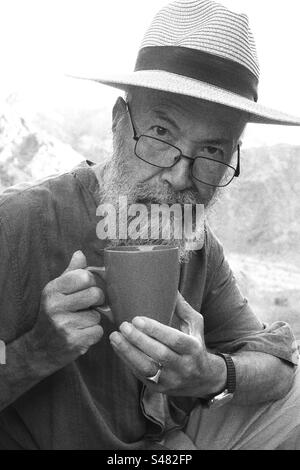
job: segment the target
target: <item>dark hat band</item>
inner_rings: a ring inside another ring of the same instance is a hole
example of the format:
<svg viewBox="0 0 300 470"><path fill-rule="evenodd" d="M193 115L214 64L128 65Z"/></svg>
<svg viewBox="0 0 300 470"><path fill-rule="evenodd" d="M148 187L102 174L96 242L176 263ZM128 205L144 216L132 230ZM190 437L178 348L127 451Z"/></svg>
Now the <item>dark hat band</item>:
<svg viewBox="0 0 300 470"><path fill-rule="evenodd" d="M252 72L242 65L237 62L230 60L201 51L184 47L170 46L152 46L142 48L139 53L134 71L153 70L159 70L172 73L191 78L210 84L240 95L250 100L257 102L258 98L258 79Z"/></svg>

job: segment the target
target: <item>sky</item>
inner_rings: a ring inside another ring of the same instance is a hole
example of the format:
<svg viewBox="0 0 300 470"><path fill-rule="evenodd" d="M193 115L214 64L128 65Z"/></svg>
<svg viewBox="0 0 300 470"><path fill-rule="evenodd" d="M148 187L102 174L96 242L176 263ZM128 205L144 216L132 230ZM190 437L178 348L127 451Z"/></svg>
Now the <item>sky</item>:
<svg viewBox="0 0 300 470"><path fill-rule="evenodd" d="M0 97L17 91L29 97L27 105L38 105L49 109L59 102L61 106L71 104L79 107L86 103L113 105L118 92L102 85L65 78L65 74L97 72L125 72L133 69L138 49L145 31L157 10L168 2L163 0L67 0L0 0L0 38L1 50ZM300 116L300 61L299 57L300 35L299 21L300 15L300 0L222 0L223 4L236 11L248 14L256 40L261 69L261 76L259 100L262 104L293 114ZM245 143L251 145L271 144L281 142L300 145L300 129L280 126L250 125L245 137Z"/></svg>

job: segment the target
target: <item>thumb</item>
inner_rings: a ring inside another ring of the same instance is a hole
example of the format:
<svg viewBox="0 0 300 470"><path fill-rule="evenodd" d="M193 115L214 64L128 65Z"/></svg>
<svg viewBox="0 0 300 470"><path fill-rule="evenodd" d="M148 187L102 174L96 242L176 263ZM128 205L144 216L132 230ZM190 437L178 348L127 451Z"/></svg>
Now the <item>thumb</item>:
<svg viewBox="0 0 300 470"><path fill-rule="evenodd" d="M85 269L87 266L87 261L85 256L82 251L76 251L73 255L68 266L65 271L65 273L71 271L78 269Z"/></svg>
<svg viewBox="0 0 300 470"><path fill-rule="evenodd" d="M181 330L185 333L194 336L204 338L204 332L203 317L200 313L193 309L191 305L184 299L182 295L178 292L176 308L175 312L177 316L181 321Z"/></svg>

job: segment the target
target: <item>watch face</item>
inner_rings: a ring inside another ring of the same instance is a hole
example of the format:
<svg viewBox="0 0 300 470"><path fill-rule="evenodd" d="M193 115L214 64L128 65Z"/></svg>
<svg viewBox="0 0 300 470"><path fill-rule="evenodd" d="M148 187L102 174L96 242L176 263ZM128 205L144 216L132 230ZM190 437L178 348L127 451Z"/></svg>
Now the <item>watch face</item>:
<svg viewBox="0 0 300 470"><path fill-rule="evenodd" d="M211 399L208 404L209 408L216 408L224 405L231 401L233 398L233 394L228 392L226 389L224 392Z"/></svg>

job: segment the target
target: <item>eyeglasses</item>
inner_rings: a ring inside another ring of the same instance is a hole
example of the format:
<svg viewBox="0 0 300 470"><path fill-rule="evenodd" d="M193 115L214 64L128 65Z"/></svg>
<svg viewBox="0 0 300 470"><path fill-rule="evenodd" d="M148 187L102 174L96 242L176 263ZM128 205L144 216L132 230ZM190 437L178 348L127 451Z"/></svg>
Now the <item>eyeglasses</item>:
<svg viewBox="0 0 300 470"><path fill-rule="evenodd" d="M132 127L134 133L133 138L136 143L134 152L137 158L155 167L167 169L172 168L183 158L187 159L193 162L191 166L191 174L194 179L199 182L214 187L226 187L232 182L234 178L240 176L240 145L237 146L237 165L234 167L220 160L225 160L225 152L221 149L208 146L207 149L210 148L217 152L219 158L209 158L205 151L194 158L184 155L179 148L163 140L146 135L142 135L138 136L134 125L131 112L127 102L128 111Z"/></svg>

